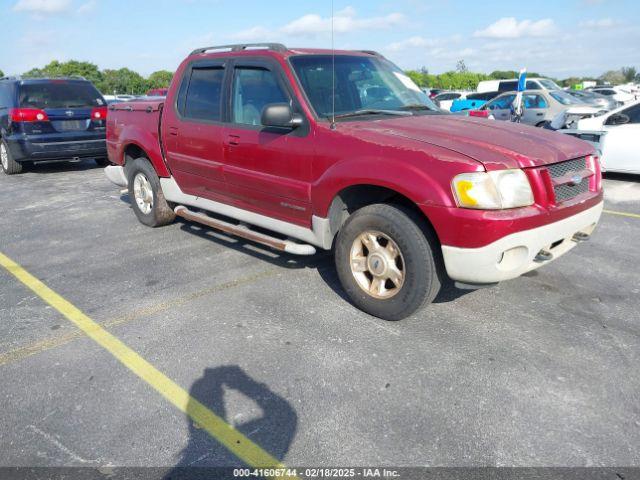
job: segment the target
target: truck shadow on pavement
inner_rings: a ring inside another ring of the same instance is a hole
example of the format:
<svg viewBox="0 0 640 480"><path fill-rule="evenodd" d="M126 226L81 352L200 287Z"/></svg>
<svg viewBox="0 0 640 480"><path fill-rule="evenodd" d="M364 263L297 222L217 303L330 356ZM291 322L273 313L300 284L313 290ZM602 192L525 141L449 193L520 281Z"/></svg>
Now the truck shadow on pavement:
<svg viewBox="0 0 640 480"><path fill-rule="evenodd" d="M198 401L190 400L187 406L187 412L193 412L199 408L198 402L207 407L223 420L279 461L283 461L295 436L298 420L297 414L289 402L272 391L266 384L256 381L237 365L229 365L205 369L202 376L194 382L190 390L190 397ZM214 439L202 426L196 424L191 418L187 417L189 432L188 444L181 452L175 467L165 474L164 480L228 478L232 478L229 471L223 472L214 467L243 468L248 466Z"/></svg>
<svg viewBox="0 0 640 480"><path fill-rule="evenodd" d="M181 230L216 243L220 245L243 253L281 268L292 269L316 269L323 280L334 292L347 303L351 303L339 280L335 269L332 252L319 250L314 256L297 256L277 251L253 242L217 231L212 228L182 219L178 217L176 221L180 226ZM447 278L442 280L442 288L433 303L449 303L473 291L456 288L453 281ZM130 204L129 195L125 193L120 196L122 201ZM442 259L438 259L442 269L444 269ZM225 218L210 214L215 218Z"/></svg>
<svg viewBox="0 0 640 480"><path fill-rule="evenodd" d="M307 268L316 269L323 280L335 293L348 303L350 301L339 280L334 264L332 252L319 250L314 256L297 256L276 251L244 239L231 236L218 232L214 229L184 220L177 219L182 230L251 256L262 261L266 261L276 266L289 269L300 269ZM457 289L452 281L447 279L442 282L442 288L433 303L447 303L455 300L472 291Z"/></svg>

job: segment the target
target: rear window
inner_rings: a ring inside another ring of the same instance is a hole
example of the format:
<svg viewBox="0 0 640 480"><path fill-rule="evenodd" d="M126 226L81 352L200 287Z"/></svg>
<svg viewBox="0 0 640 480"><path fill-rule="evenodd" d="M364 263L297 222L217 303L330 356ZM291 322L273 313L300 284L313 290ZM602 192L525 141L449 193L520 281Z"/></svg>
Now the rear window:
<svg viewBox="0 0 640 480"><path fill-rule="evenodd" d="M467 95L466 99L471 100L490 100L494 98L498 95L499 92L483 92L481 93L475 93Z"/></svg>
<svg viewBox="0 0 640 480"><path fill-rule="evenodd" d="M19 91L19 106L25 108L37 108L42 109L92 107L96 107L106 105L97 89L89 82L75 82L57 81L49 83L30 83L21 85Z"/></svg>
<svg viewBox="0 0 640 480"><path fill-rule="evenodd" d="M192 72L190 81L186 95L184 114L185 117L201 120L219 121L221 118L221 94L224 75L224 69L220 68L194 68Z"/></svg>
<svg viewBox="0 0 640 480"><path fill-rule="evenodd" d="M513 91L517 90L518 82L516 81L501 81L499 84L499 91Z"/></svg>
<svg viewBox="0 0 640 480"><path fill-rule="evenodd" d="M499 88L498 86L499 91L503 92L508 91L516 91L518 88L518 80L509 80L507 81L500 81ZM525 87L528 90L533 90L540 89L540 85L535 81L531 80L527 80Z"/></svg>

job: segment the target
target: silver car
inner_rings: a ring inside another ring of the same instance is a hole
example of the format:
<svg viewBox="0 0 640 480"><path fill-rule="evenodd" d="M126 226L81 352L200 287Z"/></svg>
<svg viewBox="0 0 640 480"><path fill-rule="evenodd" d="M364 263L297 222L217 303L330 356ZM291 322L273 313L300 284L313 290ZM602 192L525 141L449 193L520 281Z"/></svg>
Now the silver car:
<svg viewBox="0 0 640 480"><path fill-rule="evenodd" d="M523 95L524 110L520 122L530 125L541 127L548 125L557 115L570 108L575 107L582 107L583 112L582 115L595 115L599 110L572 96L563 90L526 90ZM511 121L513 113L513 104L516 97L516 92L507 92L495 98L483 106L480 110L489 110L496 120Z"/></svg>
<svg viewBox="0 0 640 480"><path fill-rule="evenodd" d="M621 104L612 98L592 91L582 90L565 90L568 94L590 105L598 107L608 111L618 108Z"/></svg>

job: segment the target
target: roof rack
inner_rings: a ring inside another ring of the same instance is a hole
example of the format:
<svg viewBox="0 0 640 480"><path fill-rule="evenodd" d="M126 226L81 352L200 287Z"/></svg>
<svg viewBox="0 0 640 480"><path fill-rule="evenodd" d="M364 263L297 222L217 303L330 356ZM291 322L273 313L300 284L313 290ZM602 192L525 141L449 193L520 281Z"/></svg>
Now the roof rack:
<svg viewBox="0 0 640 480"><path fill-rule="evenodd" d="M282 44L278 43L249 43L247 44L232 44L228 45L214 46L199 48L191 52L190 56L191 55L201 54L211 50L226 50L235 52L247 50L252 49L264 49L271 50L279 52L285 52L288 50L287 47Z"/></svg>
<svg viewBox="0 0 640 480"><path fill-rule="evenodd" d="M364 53L369 54L375 56L381 57L382 56L379 52L371 50L360 50L361 53Z"/></svg>
<svg viewBox="0 0 640 480"><path fill-rule="evenodd" d="M41 76L43 77L33 76L14 75L10 76L1 77L0 80L62 80L66 79L73 80L88 80L84 77L79 75L54 76Z"/></svg>

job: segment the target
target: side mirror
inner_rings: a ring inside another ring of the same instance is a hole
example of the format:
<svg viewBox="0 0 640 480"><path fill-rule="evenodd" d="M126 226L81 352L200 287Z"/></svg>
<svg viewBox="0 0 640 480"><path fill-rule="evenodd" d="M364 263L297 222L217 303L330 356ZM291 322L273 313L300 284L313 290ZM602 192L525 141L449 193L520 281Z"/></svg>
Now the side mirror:
<svg viewBox="0 0 640 480"><path fill-rule="evenodd" d="M285 103L281 103L277 104L270 104L264 107L261 117L261 124L266 127L285 128L294 129L302 125L304 121L302 115L294 113L290 105Z"/></svg>
<svg viewBox="0 0 640 480"><path fill-rule="evenodd" d="M608 125L620 125L624 124L629 123L630 119L631 118L627 115L622 113L619 113L612 115L606 120L605 124Z"/></svg>

